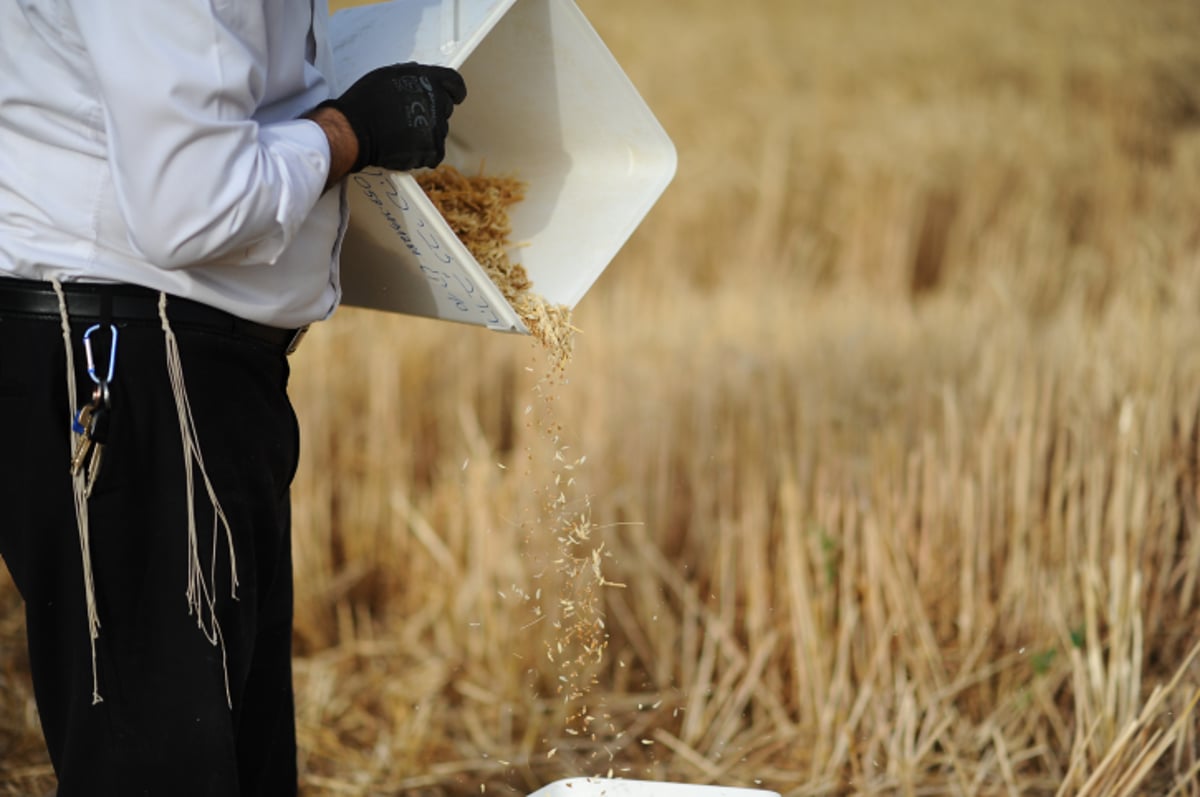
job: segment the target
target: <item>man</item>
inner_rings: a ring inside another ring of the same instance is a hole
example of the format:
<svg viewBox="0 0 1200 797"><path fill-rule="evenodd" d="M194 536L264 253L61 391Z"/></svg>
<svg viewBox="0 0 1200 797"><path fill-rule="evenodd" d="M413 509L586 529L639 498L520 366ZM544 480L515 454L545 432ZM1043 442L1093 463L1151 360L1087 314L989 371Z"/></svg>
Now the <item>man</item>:
<svg viewBox="0 0 1200 797"><path fill-rule="evenodd" d="M337 260L346 215L339 181L349 172L370 165L405 170L440 162L452 108L466 96L461 78L452 70L407 64L377 69L331 102L325 0L13 0L0 4L0 421L0 551L24 599L35 695L60 797L147 795L293 795L298 789L290 659L292 597L288 491L297 461L297 426L286 392L288 351L306 325L329 316L339 299Z"/></svg>

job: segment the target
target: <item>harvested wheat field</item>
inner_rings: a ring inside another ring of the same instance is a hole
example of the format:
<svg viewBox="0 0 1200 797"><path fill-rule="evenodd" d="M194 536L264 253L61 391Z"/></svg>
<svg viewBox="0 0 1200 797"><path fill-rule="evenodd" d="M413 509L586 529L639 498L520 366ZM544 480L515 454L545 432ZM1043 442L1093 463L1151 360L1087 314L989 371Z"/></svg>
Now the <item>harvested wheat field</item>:
<svg viewBox="0 0 1200 797"><path fill-rule="evenodd" d="M297 701L304 795L523 795L556 778L583 774L759 787L789 795L1200 795L1200 48L1200 6L1191 0L1014 0L983 2L849 0L584 0L583 7L673 137L681 153L678 179L576 311L574 359L556 376L533 341L452 324L345 309L312 332L293 360L293 393L306 439L295 487ZM36 794L53 783L39 739L20 645L21 607L7 580L0 589L0 794Z"/></svg>

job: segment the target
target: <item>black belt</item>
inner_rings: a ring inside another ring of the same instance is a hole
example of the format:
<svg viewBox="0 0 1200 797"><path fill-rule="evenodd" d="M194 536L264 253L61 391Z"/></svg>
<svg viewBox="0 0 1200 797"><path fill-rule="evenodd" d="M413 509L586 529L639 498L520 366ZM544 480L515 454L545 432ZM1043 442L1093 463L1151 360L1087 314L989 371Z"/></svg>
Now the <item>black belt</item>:
<svg viewBox="0 0 1200 797"><path fill-rule="evenodd" d="M144 287L124 284L67 282L61 284L70 318L99 320L107 315L114 322L159 322L159 292ZM289 329L274 327L247 320L209 306L177 297L168 297L167 313L170 324L223 333L257 341L292 352L307 328ZM50 283L11 278L0 278L0 316L11 314L29 317L60 320L59 298Z"/></svg>

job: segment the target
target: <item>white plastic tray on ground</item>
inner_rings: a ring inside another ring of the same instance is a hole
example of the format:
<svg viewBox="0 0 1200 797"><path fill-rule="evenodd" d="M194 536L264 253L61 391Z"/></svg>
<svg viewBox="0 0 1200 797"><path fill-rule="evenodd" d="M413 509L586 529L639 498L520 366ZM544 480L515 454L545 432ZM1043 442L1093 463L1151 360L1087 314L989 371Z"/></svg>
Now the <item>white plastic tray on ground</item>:
<svg viewBox="0 0 1200 797"><path fill-rule="evenodd" d="M644 218L674 176L677 158L672 142L581 11L571 0L393 0L339 11L331 19L330 33L335 56L338 92L377 65L413 60L459 68L468 84L468 98L452 115L446 162L463 172L513 176L527 185L525 198L510 210L515 259L527 270L535 291L552 303L575 307ZM527 332L517 315L409 174L370 168L352 177L347 188L352 215L342 254L343 303L350 305L477 324L504 331Z"/></svg>
<svg viewBox="0 0 1200 797"><path fill-rule="evenodd" d="M554 782L532 793L529 797L779 797L778 793L761 790L716 786L601 778L572 778Z"/></svg>

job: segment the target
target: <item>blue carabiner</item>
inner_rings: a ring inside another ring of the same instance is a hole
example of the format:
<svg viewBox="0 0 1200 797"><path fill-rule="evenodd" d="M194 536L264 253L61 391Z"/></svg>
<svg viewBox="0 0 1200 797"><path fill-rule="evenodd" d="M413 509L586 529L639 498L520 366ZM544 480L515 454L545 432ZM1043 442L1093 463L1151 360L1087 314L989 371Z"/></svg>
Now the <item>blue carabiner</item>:
<svg viewBox="0 0 1200 797"><path fill-rule="evenodd" d="M97 324L88 328L83 335L83 341L87 364L87 370L90 377L95 384L102 386L110 384L114 376L118 337L117 328L112 324L108 324L111 337L111 342L109 353L108 375L103 379L97 378L91 344L91 335L102 326Z"/></svg>

